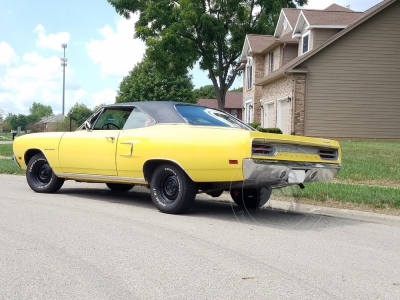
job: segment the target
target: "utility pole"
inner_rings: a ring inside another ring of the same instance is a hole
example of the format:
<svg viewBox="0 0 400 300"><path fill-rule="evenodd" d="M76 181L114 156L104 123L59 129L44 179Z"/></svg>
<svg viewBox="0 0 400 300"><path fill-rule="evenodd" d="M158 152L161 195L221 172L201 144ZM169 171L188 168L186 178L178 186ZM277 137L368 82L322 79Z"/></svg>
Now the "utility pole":
<svg viewBox="0 0 400 300"><path fill-rule="evenodd" d="M67 58L65 58L65 49L67 48L67 44L65 43L64 43L60 46L62 46L64 53L63 59L62 57L61 60L61 65L63 68L63 89L62 106L62 115L65 115L65 68L67 65Z"/></svg>

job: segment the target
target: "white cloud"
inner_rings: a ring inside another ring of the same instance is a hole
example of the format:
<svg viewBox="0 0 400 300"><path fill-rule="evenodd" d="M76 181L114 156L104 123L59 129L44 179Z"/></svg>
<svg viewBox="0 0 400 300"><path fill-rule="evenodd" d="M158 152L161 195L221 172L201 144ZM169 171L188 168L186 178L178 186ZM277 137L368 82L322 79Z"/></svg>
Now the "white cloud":
<svg viewBox="0 0 400 300"><path fill-rule="evenodd" d="M122 18L118 20L116 31L115 31L108 25L98 31L102 34L102 40L96 40L86 43L86 47L87 53L92 60L94 64L99 64L100 66L102 76L106 77L110 75L126 76L131 69L135 66L135 64L141 61L145 52L145 44L140 40L133 38L135 32L134 25L138 18L138 17L133 14L129 20Z"/></svg>
<svg viewBox="0 0 400 300"><path fill-rule="evenodd" d="M38 102L45 105L50 105L55 113L62 111L62 76L60 60L57 56L44 57L35 52L31 52L23 55L23 63L15 67L8 68L4 76L0 77L0 108L7 112L28 114L31 106L33 102ZM73 91L66 91L66 99L70 98L75 99L84 93L78 88ZM74 71L67 67L66 72L69 78L74 78Z"/></svg>
<svg viewBox="0 0 400 300"><path fill-rule="evenodd" d="M106 88L106 89L92 95L92 100L94 101L91 101L89 108L93 108L101 104L111 104L115 103L115 99L117 95L117 94L114 90L110 88Z"/></svg>
<svg viewBox="0 0 400 300"><path fill-rule="evenodd" d="M19 58L15 53L14 49L7 43L3 41L1 41L0 44L0 66L4 66L8 67L17 63Z"/></svg>
<svg viewBox="0 0 400 300"><path fill-rule="evenodd" d="M362 1L356 0L308 0L308 4L303 6L304 8L313 9L324 9L331 5L331 4L335 3L341 6L345 7L349 5L351 10L360 11L364 11L375 5L380 2L382 1L380 0L366 0Z"/></svg>
<svg viewBox="0 0 400 300"><path fill-rule="evenodd" d="M46 48L55 50L59 50L62 49L61 44L66 43L70 40L70 34L67 32L58 32L60 33L46 35L44 26L42 24L38 24L33 32L38 33L38 39L36 43L36 46L42 48Z"/></svg>

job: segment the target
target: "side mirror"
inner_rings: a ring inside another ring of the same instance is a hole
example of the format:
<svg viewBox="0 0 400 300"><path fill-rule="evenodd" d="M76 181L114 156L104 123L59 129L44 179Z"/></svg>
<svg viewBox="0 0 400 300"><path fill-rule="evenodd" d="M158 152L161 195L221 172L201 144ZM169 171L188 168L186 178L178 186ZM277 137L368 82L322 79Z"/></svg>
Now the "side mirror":
<svg viewBox="0 0 400 300"><path fill-rule="evenodd" d="M88 120L84 122L84 125L85 129L90 130L91 128L91 124Z"/></svg>

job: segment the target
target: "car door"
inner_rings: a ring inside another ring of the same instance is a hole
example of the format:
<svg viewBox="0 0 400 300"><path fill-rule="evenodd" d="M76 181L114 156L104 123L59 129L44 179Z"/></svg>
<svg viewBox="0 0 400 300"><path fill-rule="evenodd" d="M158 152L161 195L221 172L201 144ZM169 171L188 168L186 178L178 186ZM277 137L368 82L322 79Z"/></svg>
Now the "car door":
<svg viewBox="0 0 400 300"><path fill-rule="evenodd" d="M121 131L131 110L130 108L112 108L103 110L97 117L96 115L89 120L86 126L74 132L68 132L64 134L60 142L59 149L59 157L60 165L64 173L96 175L113 176L117 176L116 162L115 158L118 138Z"/></svg>
<svg viewBox="0 0 400 300"><path fill-rule="evenodd" d="M144 181L143 169L143 165L146 160L152 156L152 138L154 134L154 130L153 126L155 122L149 115L137 108L134 108L131 113L124 127L119 136L118 141L116 157L117 169L119 177L128 178L133 181L142 182Z"/></svg>

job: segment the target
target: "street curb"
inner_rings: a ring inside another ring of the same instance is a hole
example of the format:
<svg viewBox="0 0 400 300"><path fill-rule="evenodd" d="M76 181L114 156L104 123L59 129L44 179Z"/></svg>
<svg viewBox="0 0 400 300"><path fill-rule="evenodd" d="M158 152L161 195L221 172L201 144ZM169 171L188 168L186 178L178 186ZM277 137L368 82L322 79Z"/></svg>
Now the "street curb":
<svg viewBox="0 0 400 300"><path fill-rule="evenodd" d="M396 225L400 225L400 217L398 216L389 215L376 213L345 209L327 207L304 204L293 202L280 201L274 200L269 200L266 206L269 208L295 212L308 213L325 216L336 217L340 218L357 220L367 222Z"/></svg>
<svg viewBox="0 0 400 300"><path fill-rule="evenodd" d="M375 223L395 225L400 226L400 216L396 216L376 213L359 211L355 210L337 208L318 206L293 202L277 200L272 200L271 198L263 208L280 210L288 212L306 213L310 214L333 217L356 220L366 222L371 222ZM224 192L220 197L216 198L203 194L200 195L208 200L231 203L235 203L231 199L230 195Z"/></svg>

